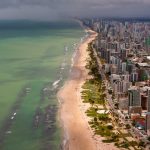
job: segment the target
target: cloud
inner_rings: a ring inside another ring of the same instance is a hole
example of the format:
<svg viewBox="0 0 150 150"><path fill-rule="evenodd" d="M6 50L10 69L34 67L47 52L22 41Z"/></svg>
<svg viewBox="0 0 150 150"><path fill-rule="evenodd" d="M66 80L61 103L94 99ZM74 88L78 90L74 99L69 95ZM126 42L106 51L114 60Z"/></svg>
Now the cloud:
<svg viewBox="0 0 150 150"><path fill-rule="evenodd" d="M0 19L40 19L45 20L62 18L67 17L150 17L150 0L0 0Z"/></svg>

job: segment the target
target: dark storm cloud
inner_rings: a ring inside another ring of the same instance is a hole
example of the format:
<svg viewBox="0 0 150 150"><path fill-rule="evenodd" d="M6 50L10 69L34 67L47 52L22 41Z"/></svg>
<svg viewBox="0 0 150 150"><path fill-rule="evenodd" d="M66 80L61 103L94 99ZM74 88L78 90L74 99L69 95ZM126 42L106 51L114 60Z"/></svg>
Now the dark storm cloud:
<svg viewBox="0 0 150 150"><path fill-rule="evenodd" d="M114 17L150 17L150 0L0 0L0 19L14 19L18 18L27 19L43 19L45 20L50 19L54 19L66 17L91 17L95 16Z"/></svg>

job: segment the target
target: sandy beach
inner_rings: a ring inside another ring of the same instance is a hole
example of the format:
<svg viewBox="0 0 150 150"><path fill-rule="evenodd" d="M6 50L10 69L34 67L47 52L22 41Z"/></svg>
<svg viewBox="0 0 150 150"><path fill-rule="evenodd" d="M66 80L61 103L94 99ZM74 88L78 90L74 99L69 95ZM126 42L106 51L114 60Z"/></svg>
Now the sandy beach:
<svg viewBox="0 0 150 150"><path fill-rule="evenodd" d="M113 144L108 144L102 143L102 138L98 136L98 137L94 136L92 131L88 124L88 122L89 118L86 116L85 112L89 106L90 105L82 103L81 96L80 91L81 93L81 87L85 81L88 77L88 71L85 67L86 63L86 59L88 58L88 54L87 50L88 44L89 43L93 40L94 40L97 35L96 33L90 30L87 30L90 34L88 38L81 44L77 50L76 55L74 59L74 63L72 67L72 69L69 75L69 77L64 86L58 93L58 97L61 103L60 114L60 119L63 126L64 132L64 149L67 150L117 150L117 148L115 148Z"/></svg>

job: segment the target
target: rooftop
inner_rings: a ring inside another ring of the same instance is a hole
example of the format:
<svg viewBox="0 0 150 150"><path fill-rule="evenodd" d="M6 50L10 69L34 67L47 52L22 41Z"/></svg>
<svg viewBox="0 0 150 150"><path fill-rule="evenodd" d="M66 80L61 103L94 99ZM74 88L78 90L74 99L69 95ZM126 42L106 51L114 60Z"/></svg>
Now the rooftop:
<svg viewBox="0 0 150 150"><path fill-rule="evenodd" d="M150 65L147 63L136 63L141 67L150 67Z"/></svg>

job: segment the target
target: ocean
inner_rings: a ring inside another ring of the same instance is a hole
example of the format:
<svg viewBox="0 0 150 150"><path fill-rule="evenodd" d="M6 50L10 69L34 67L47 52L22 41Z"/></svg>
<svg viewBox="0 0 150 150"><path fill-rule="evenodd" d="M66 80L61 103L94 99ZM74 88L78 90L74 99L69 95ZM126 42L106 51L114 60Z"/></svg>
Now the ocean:
<svg viewBox="0 0 150 150"><path fill-rule="evenodd" d="M58 118L59 103L56 97L56 93L63 84L67 77L71 66L71 58L81 40L85 35L85 33L78 23L74 21L65 21L45 22L21 20L5 20L0 22L0 150L55 150L60 149L60 147L62 136L62 130Z"/></svg>

